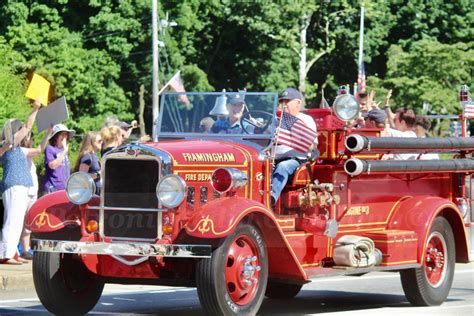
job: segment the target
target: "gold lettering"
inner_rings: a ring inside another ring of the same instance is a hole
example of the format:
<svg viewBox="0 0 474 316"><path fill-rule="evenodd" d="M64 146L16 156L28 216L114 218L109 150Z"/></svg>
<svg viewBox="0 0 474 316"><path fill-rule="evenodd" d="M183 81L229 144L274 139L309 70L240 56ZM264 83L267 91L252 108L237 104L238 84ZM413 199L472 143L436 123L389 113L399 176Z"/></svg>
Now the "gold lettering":
<svg viewBox="0 0 474 316"><path fill-rule="evenodd" d="M182 153L182 158L183 156L184 161L189 162L233 162L237 161L233 153Z"/></svg>
<svg viewBox="0 0 474 316"><path fill-rule="evenodd" d="M369 206L353 206L347 211L346 216L359 216L363 214L369 215L370 211L370 210Z"/></svg>

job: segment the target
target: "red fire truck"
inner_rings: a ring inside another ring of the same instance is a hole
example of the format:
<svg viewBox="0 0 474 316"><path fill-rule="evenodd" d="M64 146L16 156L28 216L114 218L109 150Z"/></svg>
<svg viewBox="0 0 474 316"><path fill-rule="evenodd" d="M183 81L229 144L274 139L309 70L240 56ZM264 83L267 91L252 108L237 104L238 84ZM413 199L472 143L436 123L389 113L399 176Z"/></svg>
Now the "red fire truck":
<svg viewBox="0 0 474 316"><path fill-rule="evenodd" d="M273 144L278 123L276 116L278 98L276 94L243 92L238 95L246 104L235 129L229 129L231 114L224 93L170 93L162 95L154 142L125 144L102 158L102 190L100 196L95 195L94 181L87 173L77 172L69 178L66 190L52 193L40 198L28 213L26 224L34 233L33 277L38 297L50 312L58 314L85 313L93 309L100 297L105 283L167 285L197 287L198 296L207 315L256 315L265 296L271 299L295 297L306 283L332 275L358 275L374 271L399 271L407 300L414 305L440 305L450 292L456 262L467 263L472 255L468 246L472 242L471 179L474 163L468 156L474 149L474 138L440 138L418 139L380 137L381 129L351 128L349 122L358 115L359 107L355 98L348 94L338 97L331 109L310 109L305 112L314 118L319 132L319 156L310 155L290 179L276 205L270 205L271 176L273 167ZM406 153L448 152L454 154L451 160L383 160L385 154ZM218 131L209 128L211 123L221 127Z"/></svg>

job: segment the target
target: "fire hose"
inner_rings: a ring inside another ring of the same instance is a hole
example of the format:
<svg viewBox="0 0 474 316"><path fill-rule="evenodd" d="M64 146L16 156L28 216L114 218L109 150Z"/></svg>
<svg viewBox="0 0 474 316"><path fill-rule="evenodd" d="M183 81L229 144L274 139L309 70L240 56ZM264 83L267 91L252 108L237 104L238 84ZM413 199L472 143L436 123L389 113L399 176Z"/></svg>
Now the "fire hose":
<svg viewBox="0 0 474 316"><path fill-rule="evenodd" d="M339 266L362 267L368 267L379 263L375 253L376 251L374 243L370 238L351 235L347 235L338 239L336 243L333 257L335 264Z"/></svg>

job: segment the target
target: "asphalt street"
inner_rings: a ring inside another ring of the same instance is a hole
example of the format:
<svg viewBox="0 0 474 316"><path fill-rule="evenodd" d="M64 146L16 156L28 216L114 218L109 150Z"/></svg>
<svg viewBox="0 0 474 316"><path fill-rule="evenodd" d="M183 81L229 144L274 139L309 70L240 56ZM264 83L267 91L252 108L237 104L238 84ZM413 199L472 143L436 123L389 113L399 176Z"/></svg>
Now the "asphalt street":
<svg viewBox="0 0 474 316"><path fill-rule="evenodd" d="M372 273L359 277L336 277L320 279L304 286L302 290L296 298L289 300L275 300L265 299L258 315L393 315L439 315L474 316L474 264L457 264L455 277L451 291L447 300L442 306L432 307L413 307L407 301L403 293L398 273ZM169 316L186 316L205 315L199 303L196 290L192 288L177 288L149 286L107 285L99 302L89 315L132 315L147 314ZM34 292L28 291L8 291L1 294L0 301L0 315L49 315L37 298Z"/></svg>

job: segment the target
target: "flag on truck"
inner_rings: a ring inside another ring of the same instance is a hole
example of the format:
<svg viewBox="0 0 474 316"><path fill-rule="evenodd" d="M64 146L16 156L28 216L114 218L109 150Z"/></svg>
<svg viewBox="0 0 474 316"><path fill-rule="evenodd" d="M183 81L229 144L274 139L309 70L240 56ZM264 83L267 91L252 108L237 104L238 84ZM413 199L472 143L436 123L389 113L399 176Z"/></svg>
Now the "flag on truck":
<svg viewBox="0 0 474 316"><path fill-rule="evenodd" d="M186 92L179 71L169 80L168 84L171 89L176 92ZM183 94L179 94L181 95L178 95L178 99L186 105L186 107L189 107L190 103L189 99L188 99L187 95Z"/></svg>
<svg viewBox="0 0 474 316"><path fill-rule="evenodd" d="M317 132L309 127L300 119L284 111L281 116L281 122L277 137L276 145L284 145L292 148L301 152L307 152L316 140L317 136Z"/></svg>
<svg viewBox="0 0 474 316"><path fill-rule="evenodd" d="M366 79L365 70L365 66L363 61L362 60L359 66L359 69L357 81L358 87L358 92L365 92L366 90Z"/></svg>
<svg viewBox="0 0 474 316"><path fill-rule="evenodd" d="M464 102L464 117L469 118L474 118L474 103L469 95L467 102Z"/></svg>

